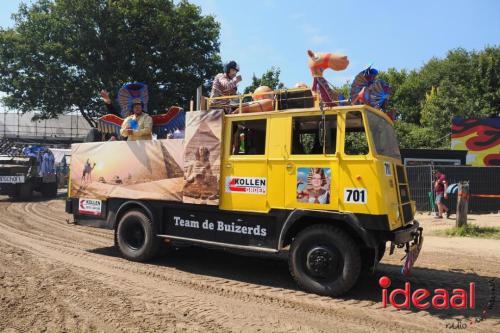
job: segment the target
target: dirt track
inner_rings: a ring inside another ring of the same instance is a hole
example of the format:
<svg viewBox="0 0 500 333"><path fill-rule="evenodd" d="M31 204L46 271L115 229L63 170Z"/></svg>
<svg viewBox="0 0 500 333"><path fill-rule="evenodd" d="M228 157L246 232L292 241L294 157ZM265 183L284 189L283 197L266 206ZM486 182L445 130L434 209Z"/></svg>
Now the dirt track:
<svg viewBox="0 0 500 333"><path fill-rule="evenodd" d="M13 203L0 196L0 332L122 331L141 332L207 331L212 332L346 332L359 331L370 332L451 331L445 326L457 321L453 318L477 317L490 297L487 281L496 277L496 306L487 319L468 327L467 331L500 331L500 241L431 237L425 238L424 249L410 278L412 289L465 288L471 282L476 282L476 310L451 310L399 311L392 308L382 308L378 278L383 275L390 276L393 287L402 287L405 281L399 273L401 252L385 257L376 273L362 278L354 290L342 299L331 299L298 291L289 275L286 262L260 258L252 258L229 253L198 248L182 248L150 264L133 263L122 259L113 247L113 233L109 231L68 224L62 199L45 202Z"/></svg>

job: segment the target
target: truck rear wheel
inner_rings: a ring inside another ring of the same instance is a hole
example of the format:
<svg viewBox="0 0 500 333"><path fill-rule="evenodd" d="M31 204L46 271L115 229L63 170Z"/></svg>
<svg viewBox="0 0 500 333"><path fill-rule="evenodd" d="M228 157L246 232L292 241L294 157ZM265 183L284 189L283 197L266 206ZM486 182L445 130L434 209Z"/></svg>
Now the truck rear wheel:
<svg viewBox="0 0 500 333"><path fill-rule="evenodd" d="M149 217L140 210L131 210L123 215L119 222L115 232L115 242L119 250L124 257L129 260L141 262L149 260L153 258L158 254L161 241L156 235L154 229L153 224Z"/></svg>
<svg viewBox="0 0 500 333"><path fill-rule="evenodd" d="M326 296L338 296L350 290L357 281L360 274L361 266L361 260L359 248L350 236L342 230L331 226L321 225L314 225L300 232L291 245L289 261L290 271L298 285L307 291Z"/></svg>

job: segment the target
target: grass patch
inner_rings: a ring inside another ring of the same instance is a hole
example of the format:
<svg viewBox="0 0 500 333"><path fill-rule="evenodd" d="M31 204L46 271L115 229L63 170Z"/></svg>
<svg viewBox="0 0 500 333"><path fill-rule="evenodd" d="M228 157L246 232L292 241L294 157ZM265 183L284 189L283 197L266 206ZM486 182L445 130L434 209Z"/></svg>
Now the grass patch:
<svg viewBox="0 0 500 333"><path fill-rule="evenodd" d="M437 234L446 236L457 237L466 237L487 238L500 239L500 227L481 227L477 225L471 224L466 225L459 228L455 227L448 229L438 231Z"/></svg>

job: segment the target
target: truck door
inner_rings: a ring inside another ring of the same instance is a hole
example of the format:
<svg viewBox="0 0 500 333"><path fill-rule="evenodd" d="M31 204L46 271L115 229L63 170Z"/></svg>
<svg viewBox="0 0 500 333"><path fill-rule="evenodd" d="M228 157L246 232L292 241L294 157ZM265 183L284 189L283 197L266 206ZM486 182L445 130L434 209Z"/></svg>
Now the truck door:
<svg viewBox="0 0 500 333"><path fill-rule="evenodd" d="M377 179L374 168L372 156L369 148L368 141L363 113L359 111L349 111L344 114L341 122L343 127L341 143L342 142L341 166L340 170L339 206L342 211L349 211L355 213L372 214L378 210L376 207L384 202L383 194L377 185Z"/></svg>
<svg viewBox="0 0 500 333"><path fill-rule="evenodd" d="M325 115L325 134L323 139L322 115L303 115L293 117L290 133L291 139L291 147L285 163L285 207L292 208L324 209L333 210L338 209L338 171L337 144L337 115Z"/></svg>
<svg viewBox="0 0 500 333"><path fill-rule="evenodd" d="M222 168L221 191L221 197L220 208L226 210L230 210L264 212L269 210L267 203L267 192L268 186L266 149L268 120L255 118L246 119L226 117L224 132L225 140Z"/></svg>

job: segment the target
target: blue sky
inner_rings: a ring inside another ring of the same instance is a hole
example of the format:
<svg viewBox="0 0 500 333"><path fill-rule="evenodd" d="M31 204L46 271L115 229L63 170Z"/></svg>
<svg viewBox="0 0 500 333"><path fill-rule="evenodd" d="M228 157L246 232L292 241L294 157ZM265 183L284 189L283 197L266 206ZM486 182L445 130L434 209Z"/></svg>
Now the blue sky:
<svg viewBox="0 0 500 333"><path fill-rule="evenodd" d="M259 76L273 66L281 68L281 80L288 86L293 86L297 81L310 84L312 80L308 71L306 50L343 53L349 57L350 65L345 71L339 72L328 71L325 76L331 83L340 84L352 79L360 71L369 64L381 71L393 66L398 69L417 69L432 57L444 57L449 49L460 47L470 50L479 50L488 45L500 45L500 1L433 0L405 1L330 1L326 0L302 1L255 0L251 1L219 0L193 0L192 2L200 6L204 14L214 15L221 24L221 54L223 61L234 60L239 62L244 80L239 90L250 84L253 73ZM0 26L12 26L10 15L18 9L19 0L2 0L0 15Z"/></svg>

